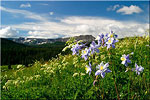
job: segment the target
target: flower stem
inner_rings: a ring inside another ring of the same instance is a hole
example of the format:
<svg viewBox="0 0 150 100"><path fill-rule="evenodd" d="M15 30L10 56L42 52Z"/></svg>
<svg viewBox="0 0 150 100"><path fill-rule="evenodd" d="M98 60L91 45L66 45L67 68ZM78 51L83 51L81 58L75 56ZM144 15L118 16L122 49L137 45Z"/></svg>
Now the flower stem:
<svg viewBox="0 0 150 100"><path fill-rule="evenodd" d="M132 72L129 72L129 76L128 87L128 100L130 99L130 94L129 96L130 92L130 86L131 80L130 82L131 77L130 79L131 73Z"/></svg>
<svg viewBox="0 0 150 100"><path fill-rule="evenodd" d="M104 91L103 84L103 80L102 83L102 89L103 93L102 94L102 99L104 99Z"/></svg>
<svg viewBox="0 0 150 100"><path fill-rule="evenodd" d="M114 82L117 95L117 99L120 100L119 95L117 88L116 82L114 77L113 80L114 78Z"/></svg>
<svg viewBox="0 0 150 100"><path fill-rule="evenodd" d="M100 80L98 80L98 82L99 92L101 92L100 89ZM99 97L100 99L100 94ZM97 76L96 78L98 78Z"/></svg>
<svg viewBox="0 0 150 100"><path fill-rule="evenodd" d="M120 100L119 93L117 88L116 81L115 70L114 65L112 69L113 75L113 77L115 88L117 95L117 99ZM112 57L112 52L110 48L109 50L110 59L109 57L110 61ZM111 63L109 64L112 64L112 60Z"/></svg>

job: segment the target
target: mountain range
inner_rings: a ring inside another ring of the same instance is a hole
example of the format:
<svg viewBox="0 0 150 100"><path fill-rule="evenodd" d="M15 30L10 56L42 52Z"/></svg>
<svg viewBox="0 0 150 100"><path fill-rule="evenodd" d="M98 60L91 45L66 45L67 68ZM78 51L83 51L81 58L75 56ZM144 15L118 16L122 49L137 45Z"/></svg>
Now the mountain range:
<svg viewBox="0 0 150 100"><path fill-rule="evenodd" d="M28 38L21 37L17 38L8 38L8 39L13 41L19 43L30 45L37 45L49 43L61 42L65 42L70 39L70 37L66 38L61 38L53 39L49 39L35 38ZM94 39L96 38L91 35L81 35L79 36L75 36L74 38L78 41L79 40L83 40L83 42L90 42L94 40L96 40Z"/></svg>

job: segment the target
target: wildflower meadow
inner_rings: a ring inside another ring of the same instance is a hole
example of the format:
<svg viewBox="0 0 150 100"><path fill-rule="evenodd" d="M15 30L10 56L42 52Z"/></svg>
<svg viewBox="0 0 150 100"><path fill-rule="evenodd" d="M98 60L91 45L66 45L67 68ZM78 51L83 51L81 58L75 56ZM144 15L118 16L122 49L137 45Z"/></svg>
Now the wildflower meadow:
<svg viewBox="0 0 150 100"><path fill-rule="evenodd" d="M112 31L106 34L98 34L95 40L90 43L85 43L81 40L77 42L74 38L70 38L66 43L66 47L61 51L64 52L72 51L66 55L58 54L57 58L53 58L47 62L41 61L37 61L30 67L26 67L23 65L15 65L14 69L5 71L1 73L1 99L40 99L44 100L51 99L106 99L104 100L112 99L116 99L120 100L121 99L146 100L150 99L150 83L149 74L150 58L149 51L150 53L149 36L144 36L126 37L122 39L118 39L118 35Z"/></svg>

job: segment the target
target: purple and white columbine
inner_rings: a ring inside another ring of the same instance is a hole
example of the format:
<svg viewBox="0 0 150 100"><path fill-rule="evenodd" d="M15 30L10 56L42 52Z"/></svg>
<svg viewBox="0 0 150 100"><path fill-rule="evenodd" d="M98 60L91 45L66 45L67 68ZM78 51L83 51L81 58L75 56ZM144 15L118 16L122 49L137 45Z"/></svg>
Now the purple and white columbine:
<svg viewBox="0 0 150 100"><path fill-rule="evenodd" d="M125 65L127 67L129 62L130 64L131 62L129 59L129 54L127 55L123 54L125 55L122 55L121 59L122 63L121 64Z"/></svg>
<svg viewBox="0 0 150 100"><path fill-rule="evenodd" d="M78 54L77 55L79 54L79 50L81 50L82 45L79 45L78 43L74 45L73 45L71 49L72 53L73 51L72 55Z"/></svg>
<svg viewBox="0 0 150 100"><path fill-rule="evenodd" d="M94 41L90 44L89 51L90 49L92 55L93 54L96 52L99 53L99 49L97 49L101 46L97 45Z"/></svg>
<svg viewBox="0 0 150 100"><path fill-rule="evenodd" d="M106 34L107 37L116 39L118 36L112 31L108 34Z"/></svg>
<svg viewBox="0 0 150 100"><path fill-rule="evenodd" d="M85 62L88 58L89 55L90 57L90 50L87 48L84 49L86 50L82 50L82 56L81 57L85 59Z"/></svg>
<svg viewBox="0 0 150 100"><path fill-rule="evenodd" d="M99 41L98 42L99 47L100 46L104 44L104 34L99 34L96 38L95 40Z"/></svg>
<svg viewBox="0 0 150 100"><path fill-rule="evenodd" d="M87 74L88 72L90 76L92 70L92 66L90 62L89 63L89 67L87 64L85 68Z"/></svg>
<svg viewBox="0 0 150 100"><path fill-rule="evenodd" d="M109 65L109 63L103 64L105 63L101 62L100 65L99 64L96 68L98 69L95 74L95 76L102 74L101 75L101 77L104 78L105 77L105 73L107 73L112 72L112 71L108 69Z"/></svg>
<svg viewBox="0 0 150 100"><path fill-rule="evenodd" d="M118 37L115 33L114 34L112 30L110 33L111 34L106 34L106 41L105 39L106 43L105 45L107 46L107 50L108 49L112 46L114 49L115 47L115 43L118 42L117 36Z"/></svg>
<svg viewBox="0 0 150 100"><path fill-rule="evenodd" d="M140 65L139 67L135 62L135 68L134 68L131 70L136 72L136 74L140 75L140 71L141 72L145 69Z"/></svg>
<svg viewBox="0 0 150 100"><path fill-rule="evenodd" d="M108 50L111 46L114 48L115 48L115 44L114 40L115 42L114 38L108 38L106 43L107 47Z"/></svg>

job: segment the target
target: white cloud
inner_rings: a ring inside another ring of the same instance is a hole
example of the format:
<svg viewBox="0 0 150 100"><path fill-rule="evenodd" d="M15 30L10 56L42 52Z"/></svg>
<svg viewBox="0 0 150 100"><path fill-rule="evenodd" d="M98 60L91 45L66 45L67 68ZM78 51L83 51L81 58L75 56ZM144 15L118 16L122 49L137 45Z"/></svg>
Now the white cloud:
<svg viewBox="0 0 150 100"><path fill-rule="evenodd" d="M148 23L142 23L127 21L120 21L109 19L98 17L87 17L71 16L73 17L59 18L60 22L50 22L52 21L46 22L32 22L14 25L11 26L19 30L21 30L29 31L28 33L29 37L36 37L49 38L66 37L82 35L92 35L96 37L99 33L108 33L111 29L119 35L119 37L131 36L140 35L140 36L144 34L146 29L150 28Z"/></svg>
<svg viewBox="0 0 150 100"><path fill-rule="evenodd" d="M121 37L130 36L141 35L139 36L143 35L145 30L148 29L149 29L149 23L142 23L130 21L123 21L113 20L108 18L94 17L86 16L82 17L78 16L73 16L62 18L61 17L57 18L57 22L51 19L52 20L47 19L47 17L46 16L42 16L25 10L21 10L4 8L2 6L2 11L6 11L15 14L21 14L28 18L39 20L36 22L27 22L19 24L16 24L10 25L11 27L16 29L19 30L28 31L27 35L29 35L26 37L43 38L49 38L68 37L82 35L92 35L96 37L99 33L104 33L104 34L112 30L118 34L120 38ZM3 25L3 27L8 27L4 25ZM33 15L32 17L30 16Z"/></svg>
<svg viewBox="0 0 150 100"><path fill-rule="evenodd" d="M53 12L49 12L50 15L53 15L55 13Z"/></svg>
<svg viewBox="0 0 150 100"><path fill-rule="evenodd" d="M85 24L81 25L77 25L75 29L77 31L82 32L80 33L90 32L94 32L95 31L95 27L91 25L88 25Z"/></svg>
<svg viewBox="0 0 150 100"><path fill-rule="evenodd" d="M29 31L28 34L28 36L26 37L31 38L59 38L59 35L61 34L50 33L52 32L46 31Z"/></svg>
<svg viewBox="0 0 150 100"><path fill-rule="evenodd" d="M29 3L25 4L21 4L20 7L21 8L30 8L31 6L31 4Z"/></svg>
<svg viewBox="0 0 150 100"><path fill-rule="evenodd" d="M119 5L114 5L113 9L111 10L114 10L119 7L121 6Z"/></svg>
<svg viewBox="0 0 150 100"><path fill-rule="evenodd" d="M22 10L14 9L7 8L0 6L0 10L3 11L8 12L14 14L20 14L24 16L26 18L28 18L41 21L47 21L47 18L44 16L31 12L26 10Z"/></svg>
<svg viewBox="0 0 150 100"><path fill-rule="evenodd" d="M120 5L116 4L118 5L110 6L108 9L107 7L107 11L113 11L120 7Z"/></svg>
<svg viewBox="0 0 150 100"><path fill-rule="evenodd" d="M17 37L19 32L16 30L8 26L9 27L6 27L2 29L0 29L0 37L3 38L10 38Z"/></svg>
<svg viewBox="0 0 150 100"><path fill-rule="evenodd" d="M138 28L137 31L140 33L145 33L143 32L147 31L142 28Z"/></svg>
<svg viewBox="0 0 150 100"><path fill-rule="evenodd" d="M142 9L139 7L135 5L130 5L132 6L127 7L129 6L124 6L116 11L118 12L116 13L120 13L128 15L135 13L139 13L142 12Z"/></svg>

